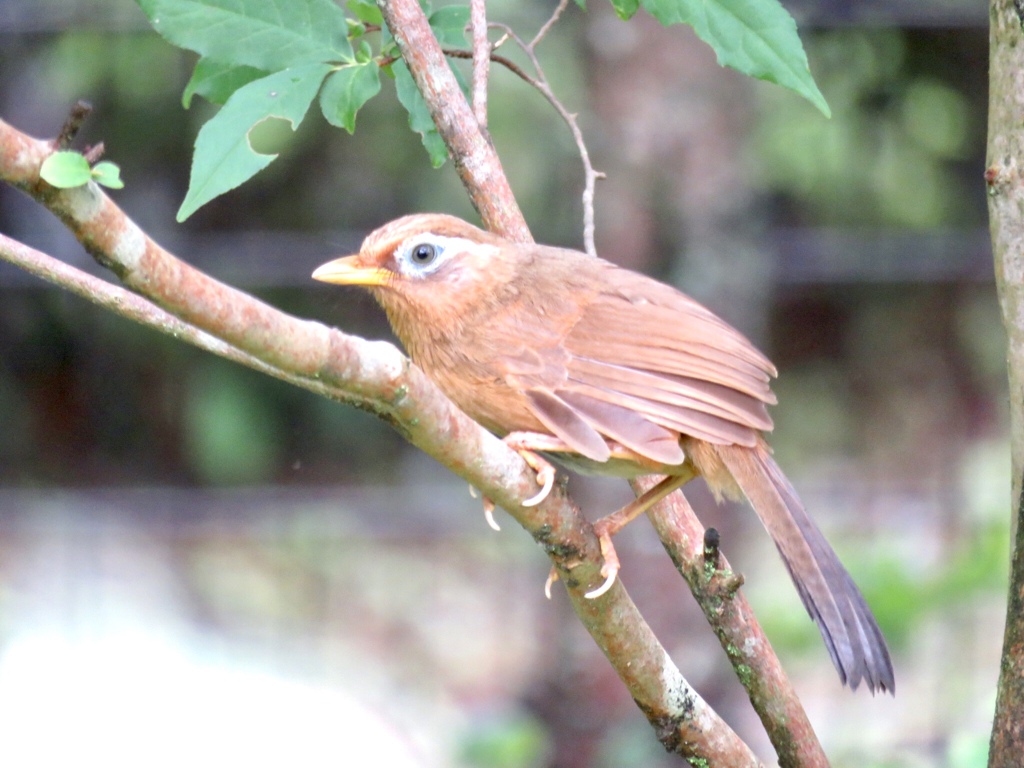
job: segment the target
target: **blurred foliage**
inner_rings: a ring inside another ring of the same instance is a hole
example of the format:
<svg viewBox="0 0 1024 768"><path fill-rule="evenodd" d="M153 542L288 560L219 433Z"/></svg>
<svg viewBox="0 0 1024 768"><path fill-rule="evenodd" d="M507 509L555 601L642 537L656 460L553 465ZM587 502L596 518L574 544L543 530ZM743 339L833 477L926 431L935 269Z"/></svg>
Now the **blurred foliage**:
<svg viewBox="0 0 1024 768"><path fill-rule="evenodd" d="M549 750L547 733L544 725L522 713L507 713L473 723L463 736L458 750L460 763L468 768L532 768L544 765Z"/></svg>
<svg viewBox="0 0 1024 768"><path fill-rule="evenodd" d="M809 107L784 102L775 92L765 89L758 92L766 105L754 131L754 161L760 169L760 184L765 191L787 197L806 223L840 226L948 227L975 224L984 220L983 200L974 194L974 205L965 205L962 163L977 159L983 140L985 109L969 89L970 78L984 75L977 69L951 70L949 60L970 52L962 41L945 34L914 33L894 28L821 30L810 38L808 48L814 72L833 110L833 120L814 120ZM945 69L933 65L941 58L935 47L947 54Z"/></svg>
<svg viewBox="0 0 1024 768"><path fill-rule="evenodd" d="M188 394L184 414L187 433L187 446L191 462L201 480L214 483L256 483L269 477L277 463L282 427L265 397L259 397L255 377L237 368L204 361L189 372L187 383Z"/></svg>

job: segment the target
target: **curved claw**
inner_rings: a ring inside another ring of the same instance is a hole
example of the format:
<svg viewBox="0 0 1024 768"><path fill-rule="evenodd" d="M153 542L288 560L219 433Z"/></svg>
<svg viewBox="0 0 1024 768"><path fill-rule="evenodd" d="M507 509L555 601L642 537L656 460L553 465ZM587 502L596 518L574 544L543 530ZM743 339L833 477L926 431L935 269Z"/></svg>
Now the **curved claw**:
<svg viewBox="0 0 1024 768"><path fill-rule="evenodd" d="M541 503L551 492L555 478L555 471L552 466L548 465L540 468L537 472L537 482L543 486L537 494L522 502L523 507L532 507Z"/></svg>
<svg viewBox="0 0 1024 768"><path fill-rule="evenodd" d="M611 589L615 582L617 577L618 570L617 568L613 570L609 569L604 582L601 586L589 592L585 593L584 597L588 599L595 599L603 595Z"/></svg>
<svg viewBox="0 0 1024 768"><path fill-rule="evenodd" d="M548 600L552 600L552 585L559 580L559 575L557 570L553 565L544 584L544 592L545 596Z"/></svg>
<svg viewBox="0 0 1024 768"><path fill-rule="evenodd" d="M500 532L501 528L494 518L495 503L489 499L484 498L483 506L485 519L487 523L492 530Z"/></svg>
<svg viewBox="0 0 1024 768"><path fill-rule="evenodd" d="M612 532L608 529L607 518L595 522L595 530L598 534L601 554L604 562L599 573L605 577L604 583L599 587L584 594L585 598L590 599L598 598L608 592L614 584L621 566L611 538Z"/></svg>

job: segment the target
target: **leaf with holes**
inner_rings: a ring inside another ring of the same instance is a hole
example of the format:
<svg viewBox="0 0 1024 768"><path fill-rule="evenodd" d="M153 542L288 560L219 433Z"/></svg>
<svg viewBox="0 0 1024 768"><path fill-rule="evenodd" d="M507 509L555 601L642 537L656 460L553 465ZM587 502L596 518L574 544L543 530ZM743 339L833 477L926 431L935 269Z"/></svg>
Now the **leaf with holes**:
<svg viewBox="0 0 1024 768"><path fill-rule="evenodd" d="M188 193L177 214L177 221L183 221L205 203L243 183L272 162L278 155L257 153L249 142L252 129L269 118L278 118L289 122L293 131L299 126L325 77L332 68L329 64L320 63L297 66L252 82L236 91L216 116L206 123L197 136Z"/></svg>

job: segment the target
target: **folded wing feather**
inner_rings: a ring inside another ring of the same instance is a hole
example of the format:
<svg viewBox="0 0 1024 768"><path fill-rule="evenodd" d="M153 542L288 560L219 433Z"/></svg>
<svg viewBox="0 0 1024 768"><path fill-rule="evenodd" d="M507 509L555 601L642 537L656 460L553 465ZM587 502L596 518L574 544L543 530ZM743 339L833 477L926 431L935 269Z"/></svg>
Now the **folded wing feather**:
<svg viewBox="0 0 1024 768"><path fill-rule="evenodd" d="M530 367L513 365L509 373L527 393L531 408L544 425L584 456L603 462L609 454L605 439L613 440L649 459L664 464L680 464L684 459L678 437L685 434L716 444L754 446L759 432L773 427L765 406L776 402L768 384L776 369L747 339L700 304L669 287L648 278L601 262L608 273L607 289L594 296L558 345L530 352L535 361Z"/></svg>

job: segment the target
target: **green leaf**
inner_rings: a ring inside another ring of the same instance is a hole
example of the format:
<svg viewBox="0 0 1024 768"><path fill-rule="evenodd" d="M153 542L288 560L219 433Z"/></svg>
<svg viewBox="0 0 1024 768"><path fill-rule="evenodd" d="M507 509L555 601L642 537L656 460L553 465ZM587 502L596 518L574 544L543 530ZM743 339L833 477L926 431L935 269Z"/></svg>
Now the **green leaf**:
<svg viewBox="0 0 1024 768"><path fill-rule="evenodd" d="M54 152L45 159L40 168L40 176L52 186L60 188L72 188L85 185L92 177L91 170L88 162L83 155L74 151L66 150Z"/></svg>
<svg viewBox="0 0 1024 768"><path fill-rule="evenodd" d="M446 6L438 10L429 16L429 24L440 44L445 47L463 47L467 45L465 33L470 17L470 10L468 6Z"/></svg>
<svg viewBox="0 0 1024 768"><path fill-rule="evenodd" d="M238 88L267 75L267 71L243 65L226 64L203 57L198 60L192 75L183 92L182 103L185 109L190 107L192 96L198 95L215 104L223 105Z"/></svg>
<svg viewBox="0 0 1024 768"><path fill-rule="evenodd" d="M332 68L329 64L320 63L297 66L252 82L236 91L216 116L206 123L197 136L188 193L177 214L177 220L182 221L208 201L238 186L274 160L277 155L256 153L250 143L250 134L254 127L269 118L278 118L289 122L293 130L299 126L324 78Z"/></svg>
<svg viewBox="0 0 1024 768"><path fill-rule="evenodd" d="M813 79L792 17L777 0L641 0L642 6L663 24L684 23L692 26L698 36L713 48L720 64L757 78L778 84L799 94L811 102L827 117L831 115L829 107Z"/></svg>
<svg viewBox="0 0 1024 768"><path fill-rule="evenodd" d="M423 144L429 155L434 168L442 167L447 158L447 149L437 130L428 110L427 106L413 80L405 61L397 61L392 65L398 99L408 112L410 129L421 134Z"/></svg>
<svg viewBox="0 0 1024 768"><path fill-rule="evenodd" d="M104 161L96 164L92 169L91 174L92 178L98 183L108 188L115 189L120 189L124 188L124 183L120 177L120 168L115 164L108 161Z"/></svg>
<svg viewBox="0 0 1024 768"><path fill-rule="evenodd" d="M320 105L325 118L333 125L344 128L351 134L355 129L356 113L367 101L380 91L380 79L379 68L375 62L370 61L366 63L346 66L329 75L320 94Z"/></svg>
<svg viewBox="0 0 1024 768"><path fill-rule="evenodd" d="M371 24L379 26L383 25L383 17L376 3L369 0L350 0L347 4L357 18L365 24Z"/></svg>
<svg viewBox="0 0 1024 768"><path fill-rule="evenodd" d="M629 20L634 16L638 9L640 4L640 0L611 0L614 10L621 20Z"/></svg>
<svg viewBox="0 0 1024 768"><path fill-rule="evenodd" d="M155 30L172 43L222 62L253 67L266 71L276 71L308 62L352 61L352 53L344 11L330 0L138 0Z"/></svg>
<svg viewBox="0 0 1024 768"><path fill-rule="evenodd" d="M369 43L365 39L360 41L359 46L355 54L357 63L363 64L369 62L373 59L373 50Z"/></svg>

